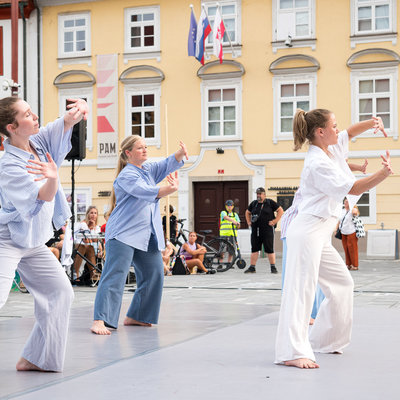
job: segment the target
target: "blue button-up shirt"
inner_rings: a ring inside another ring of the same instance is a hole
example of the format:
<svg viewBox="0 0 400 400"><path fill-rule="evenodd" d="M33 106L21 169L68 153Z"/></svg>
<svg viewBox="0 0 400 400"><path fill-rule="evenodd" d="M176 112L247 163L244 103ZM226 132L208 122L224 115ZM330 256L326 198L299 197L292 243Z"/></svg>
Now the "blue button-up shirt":
<svg viewBox="0 0 400 400"><path fill-rule="evenodd" d="M27 167L29 159L35 159L32 154L10 144L8 139L4 141L5 152L0 161L0 233L8 229L10 238L18 246L28 248L34 248L47 242L53 235L52 219L56 229L60 228L71 215L69 207L60 184L53 201L47 202L38 199L39 190L46 180L34 182L36 175L28 173ZM71 129L64 133L64 119L60 118L55 121L41 128L38 133L30 137L30 143L35 149L41 161L47 161L46 152L50 153L58 168L71 148Z"/></svg>
<svg viewBox="0 0 400 400"><path fill-rule="evenodd" d="M114 188L116 199L116 206L112 212L107 222L106 235L106 241L114 238L128 245L140 250L147 251L150 237L153 232L156 236L159 250L164 249L165 245L160 214L158 194L159 190L157 184L163 180L167 175L181 167L185 163L177 161L174 154L159 162L148 162L143 164L141 168L129 163L123 168L114 182Z"/></svg>

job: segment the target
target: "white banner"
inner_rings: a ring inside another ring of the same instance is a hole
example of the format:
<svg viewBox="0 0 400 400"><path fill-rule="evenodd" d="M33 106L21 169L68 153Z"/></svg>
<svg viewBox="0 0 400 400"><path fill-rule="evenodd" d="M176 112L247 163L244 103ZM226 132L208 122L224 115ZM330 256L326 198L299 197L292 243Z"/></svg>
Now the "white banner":
<svg viewBox="0 0 400 400"><path fill-rule="evenodd" d="M97 55L97 74L96 78L97 88L97 144L98 151L97 155L98 161L98 168L116 168L118 157L118 64L118 54L111 54L109 55Z"/></svg>

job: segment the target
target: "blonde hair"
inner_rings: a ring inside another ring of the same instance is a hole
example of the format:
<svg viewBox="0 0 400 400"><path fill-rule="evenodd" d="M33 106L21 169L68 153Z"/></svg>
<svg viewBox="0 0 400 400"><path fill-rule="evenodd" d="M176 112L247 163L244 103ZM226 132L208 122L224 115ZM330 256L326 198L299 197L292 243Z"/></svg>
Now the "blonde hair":
<svg viewBox="0 0 400 400"><path fill-rule="evenodd" d="M121 143L120 148L120 152L117 167L115 178L117 178L119 174L122 170L127 164L128 160L127 156L125 152L127 151L131 151L138 140L142 139L142 137L138 135L133 135L124 139ZM116 200L114 188L113 186L110 201L110 206L109 213L111 214L116 205Z"/></svg>
<svg viewBox="0 0 400 400"><path fill-rule="evenodd" d="M96 226L97 226L98 220L98 210L96 206L92 205L87 208L85 216L85 221L90 229L92 227L90 227L88 223L89 223L89 214L92 209L95 209L97 211L97 215L95 223L95 225L92 229Z"/></svg>
<svg viewBox="0 0 400 400"><path fill-rule="evenodd" d="M305 112L305 111L301 109L297 109L293 121L294 150L295 151L299 150L306 141L312 143L314 136L315 130L318 128L325 128L330 115L333 113L326 109L315 109L309 112Z"/></svg>

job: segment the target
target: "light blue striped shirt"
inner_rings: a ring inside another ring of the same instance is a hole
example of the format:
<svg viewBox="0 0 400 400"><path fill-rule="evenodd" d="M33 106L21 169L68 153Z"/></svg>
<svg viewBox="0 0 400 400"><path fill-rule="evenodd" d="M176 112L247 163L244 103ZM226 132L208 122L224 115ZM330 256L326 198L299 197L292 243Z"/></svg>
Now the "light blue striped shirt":
<svg viewBox="0 0 400 400"><path fill-rule="evenodd" d="M40 187L44 184L44 181L34 181L36 175L30 174L26 168L29 159L35 159L32 154L10 144L8 139L4 141L5 152L0 161L0 237L9 236L18 247L33 248L45 244L53 235L52 219L56 229L60 229L71 215L64 193L60 184L54 200L50 202L46 202L37 198ZM60 118L55 121L41 128L38 133L30 137L30 142L35 149L41 161L47 161L45 152L49 152L59 168L71 146L71 129L64 133L64 119Z"/></svg>
<svg viewBox="0 0 400 400"><path fill-rule="evenodd" d="M164 249L165 245L160 212L158 194L160 188L156 185L160 182L169 174L184 165L184 161L178 162L173 153L170 157L158 162L147 162L143 164L141 168L128 163L119 174L114 183L114 188L116 199L116 206L112 212L107 222L106 235L106 241L114 238L130 246L143 251L147 251L150 237L153 232L156 236L159 250Z"/></svg>

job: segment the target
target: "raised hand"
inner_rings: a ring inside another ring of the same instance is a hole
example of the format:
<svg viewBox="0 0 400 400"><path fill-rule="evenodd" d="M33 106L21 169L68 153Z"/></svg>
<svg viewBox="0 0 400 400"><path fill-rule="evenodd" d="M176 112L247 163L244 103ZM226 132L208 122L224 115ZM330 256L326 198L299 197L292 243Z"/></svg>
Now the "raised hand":
<svg viewBox="0 0 400 400"><path fill-rule="evenodd" d="M178 190L179 184L178 176L178 172L177 171L173 174L175 175L171 174L170 173L167 177L167 179L169 186L172 188L170 189L174 189L174 191Z"/></svg>
<svg viewBox="0 0 400 400"><path fill-rule="evenodd" d="M366 170L368 165L368 161L366 158L364 164L360 167L360 171L365 174L366 174Z"/></svg>
<svg viewBox="0 0 400 400"><path fill-rule="evenodd" d="M184 157L188 160L188 154L186 146L181 140L179 143L180 149L175 153L177 161L182 161Z"/></svg>
<svg viewBox="0 0 400 400"><path fill-rule="evenodd" d="M382 120L381 117L372 117L372 118L374 121L374 125L373 130L374 128L374 134L375 134L379 131L381 131L383 133L384 137L387 137L387 134L384 129L384 125Z"/></svg>
<svg viewBox="0 0 400 400"><path fill-rule="evenodd" d="M57 170L57 166L49 153L45 153L49 162L44 162L36 160L28 160L29 164L27 165L28 171L30 174L41 175L33 180L38 181L45 179L57 179L58 177Z"/></svg>
<svg viewBox="0 0 400 400"><path fill-rule="evenodd" d="M68 109L68 113L74 120L81 119L81 116L86 121L89 113L89 108L86 101L82 99L69 99L67 100L73 103L68 104L67 109Z"/></svg>
<svg viewBox="0 0 400 400"><path fill-rule="evenodd" d="M388 175L393 174L395 174L394 173L391 166L390 158L390 154L388 150L386 152L386 156L385 158L382 154L381 157L383 161L382 164Z"/></svg>

